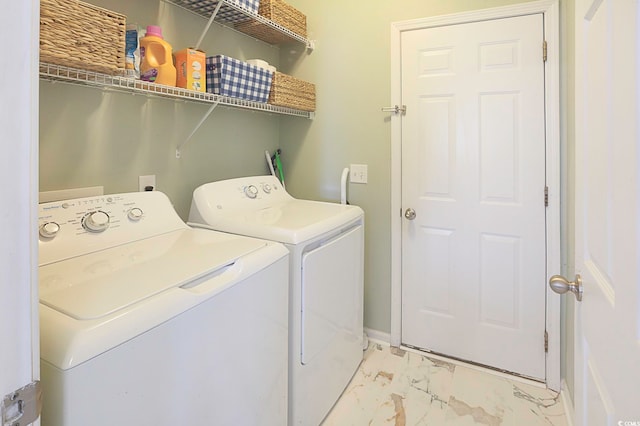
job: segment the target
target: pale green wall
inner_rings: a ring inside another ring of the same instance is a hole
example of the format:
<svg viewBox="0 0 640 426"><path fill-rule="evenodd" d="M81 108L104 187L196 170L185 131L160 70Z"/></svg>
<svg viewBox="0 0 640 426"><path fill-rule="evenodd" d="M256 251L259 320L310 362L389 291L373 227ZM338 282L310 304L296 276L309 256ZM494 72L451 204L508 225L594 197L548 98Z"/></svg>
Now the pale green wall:
<svg viewBox="0 0 640 426"><path fill-rule="evenodd" d="M341 170L351 163L368 164L369 181L368 185L350 185L349 200L364 208L366 215L365 326L384 332L390 332L390 238L390 117L379 109L390 104L390 26L391 22L520 3L516 0L408 0L402 1L286 0L307 15L310 38L316 40L316 49L310 53L297 43L277 49L214 24L202 47L209 54L220 53L243 59L261 57L286 72L315 83L317 87L317 116L313 120L218 108L186 147L180 161L175 158L175 146L187 136L206 111L206 106L78 88L60 84L41 83L40 185L41 191L102 184L109 193L137 190L137 176L156 173L159 189L167 193L183 218L187 217L192 190L202 182L239 176L267 173L263 150L282 147L288 190L297 197L338 201ZM563 272L569 277L573 271L572 228L573 206L572 185L573 155L573 0L560 0L561 14L562 156L567 167L563 169ZM177 48L195 45L205 21L159 0L91 0L95 4L127 14L129 22L161 25L167 39ZM563 375L573 389L573 301L567 297L563 312Z"/></svg>

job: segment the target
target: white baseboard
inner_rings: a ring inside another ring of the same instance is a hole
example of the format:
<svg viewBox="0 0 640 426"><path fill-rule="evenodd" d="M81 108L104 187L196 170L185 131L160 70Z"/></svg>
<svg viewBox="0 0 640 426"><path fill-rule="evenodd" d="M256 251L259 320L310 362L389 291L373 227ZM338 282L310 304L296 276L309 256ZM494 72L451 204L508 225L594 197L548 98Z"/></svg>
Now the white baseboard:
<svg viewBox="0 0 640 426"><path fill-rule="evenodd" d="M391 338L390 333L381 332L381 331L368 328L365 327L364 330L366 334L369 339L376 342L376 343L380 343L388 345L390 344Z"/></svg>
<svg viewBox="0 0 640 426"><path fill-rule="evenodd" d="M562 402L567 422L567 426L572 426L575 424L574 415L574 405L572 401L572 396L568 388L565 380L563 379L561 382L561 390L560 395Z"/></svg>

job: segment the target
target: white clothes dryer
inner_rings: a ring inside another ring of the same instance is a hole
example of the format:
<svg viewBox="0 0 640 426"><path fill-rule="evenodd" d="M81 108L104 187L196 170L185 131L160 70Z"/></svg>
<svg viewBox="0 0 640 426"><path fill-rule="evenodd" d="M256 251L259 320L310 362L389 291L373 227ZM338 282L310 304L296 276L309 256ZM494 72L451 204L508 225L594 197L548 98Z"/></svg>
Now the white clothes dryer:
<svg viewBox="0 0 640 426"><path fill-rule="evenodd" d="M289 425L319 425L338 399L357 369L363 357L363 283L364 217L362 209L354 206L296 199L289 195L274 176L257 176L214 182L200 186L194 191L188 225L202 227L284 243L291 253L290 265L289 320Z"/></svg>
<svg viewBox="0 0 640 426"><path fill-rule="evenodd" d="M41 357L41 380L43 387L42 424L48 426L179 425L258 425L281 426L287 422L288 252L282 244L188 227L178 216L165 195L155 191L100 196L41 204L39 210L40 239L39 254Z"/></svg>

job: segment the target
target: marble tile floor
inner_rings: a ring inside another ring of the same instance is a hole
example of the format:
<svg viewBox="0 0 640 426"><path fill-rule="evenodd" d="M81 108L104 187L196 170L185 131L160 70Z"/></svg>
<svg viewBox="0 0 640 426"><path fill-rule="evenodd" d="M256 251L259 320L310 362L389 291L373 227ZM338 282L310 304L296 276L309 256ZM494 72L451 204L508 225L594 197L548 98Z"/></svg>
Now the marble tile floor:
<svg viewBox="0 0 640 426"><path fill-rule="evenodd" d="M461 426L471 425L506 426L532 426L543 425L566 426L567 421L559 395L536 384L499 373L494 374L458 363L452 363L431 358L376 342L371 342L365 353L363 362L339 400L325 419L321 426L366 426L370 425L413 426L423 425L434 426L444 425Z"/></svg>

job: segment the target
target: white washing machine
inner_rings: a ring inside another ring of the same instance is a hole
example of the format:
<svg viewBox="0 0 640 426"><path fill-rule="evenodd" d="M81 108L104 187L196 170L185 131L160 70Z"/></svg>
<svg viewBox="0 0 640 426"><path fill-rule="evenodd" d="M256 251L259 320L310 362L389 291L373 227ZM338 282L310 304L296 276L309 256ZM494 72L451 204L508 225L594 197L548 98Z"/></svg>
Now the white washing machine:
<svg viewBox="0 0 640 426"><path fill-rule="evenodd" d="M43 395L42 426L185 425L266 425L281 426L287 422L288 251L282 244L188 227L178 216L165 195L156 191L100 196L41 204L39 211L40 236L39 253L41 360Z"/></svg>
<svg viewBox="0 0 640 426"><path fill-rule="evenodd" d="M363 354L363 278L364 224L363 212L359 207L346 205L296 199L289 195L274 176L257 176L214 182L203 185L194 191L188 223L195 226L266 239L283 243L290 251L289 334L289 424L318 426L328 413L347 385L361 362Z"/></svg>

